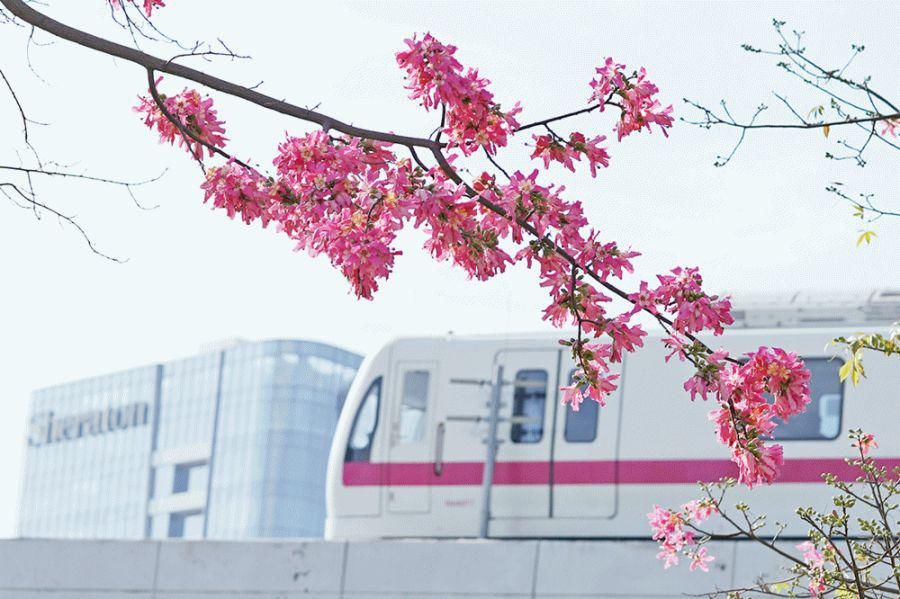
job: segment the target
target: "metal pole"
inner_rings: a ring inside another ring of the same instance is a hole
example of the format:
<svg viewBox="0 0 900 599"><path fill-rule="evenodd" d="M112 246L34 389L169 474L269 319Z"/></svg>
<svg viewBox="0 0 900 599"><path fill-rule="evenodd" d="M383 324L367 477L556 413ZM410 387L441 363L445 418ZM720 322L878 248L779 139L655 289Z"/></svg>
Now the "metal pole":
<svg viewBox="0 0 900 599"><path fill-rule="evenodd" d="M503 380L503 366L499 365L497 370L496 379L493 385L489 407L488 428L488 436L486 440L487 452L483 475L480 538L488 538L489 524L491 516L491 498L492 484L495 467L498 445L497 437Z"/></svg>

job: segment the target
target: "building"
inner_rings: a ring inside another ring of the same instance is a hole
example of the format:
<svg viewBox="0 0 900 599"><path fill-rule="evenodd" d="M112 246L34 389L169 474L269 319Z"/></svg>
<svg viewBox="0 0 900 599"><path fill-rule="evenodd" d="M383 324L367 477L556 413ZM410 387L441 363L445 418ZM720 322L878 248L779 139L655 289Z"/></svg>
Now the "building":
<svg viewBox="0 0 900 599"><path fill-rule="evenodd" d="M313 537L322 535L325 515L324 482L331 436L346 392L362 357L328 345L294 339L239 344L188 358L133 369L38 390L32 397L18 534L23 537L143 539L180 538L239 539L269 537Z"/></svg>

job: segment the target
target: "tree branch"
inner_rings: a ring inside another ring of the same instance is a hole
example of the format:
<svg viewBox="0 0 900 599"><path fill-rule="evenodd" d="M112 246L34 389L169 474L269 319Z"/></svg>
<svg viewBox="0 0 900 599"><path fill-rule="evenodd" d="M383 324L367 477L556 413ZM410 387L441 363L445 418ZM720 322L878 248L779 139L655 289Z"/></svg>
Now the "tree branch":
<svg viewBox="0 0 900 599"><path fill-rule="evenodd" d="M186 79L228 95L240 98L266 109L317 124L327 131L333 129L351 136L387 142L405 146L415 146L431 149L442 148L443 144L424 138L393 134L353 126L325 114L303 108L180 64L170 62L135 49L93 35L66 25L35 10L22 0L0 0L1 4L12 14L35 27L62 39L141 66L147 69Z"/></svg>

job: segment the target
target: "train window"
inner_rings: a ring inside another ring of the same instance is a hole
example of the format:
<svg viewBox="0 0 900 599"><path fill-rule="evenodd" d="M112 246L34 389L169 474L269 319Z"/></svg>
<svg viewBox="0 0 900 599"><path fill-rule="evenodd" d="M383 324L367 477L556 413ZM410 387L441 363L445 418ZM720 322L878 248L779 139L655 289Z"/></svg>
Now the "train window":
<svg viewBox="0 0 900 599"><path fill-rule="evenodd" d="M404 373L403 378L399 422L398 443L415 443L423 440L425 432L427 403L430 374L427 370L409 370Z"/></svg>
<svg viewBox="0 0 900 599"><path fill-rule="evenodd" d="M574 443L588 443L592 442L596 439L599 413L599 403L592 400L587 400L582 403L578 412L570 409L566 409L566 415L564 431L564 437L567 442ZM575 370L572 370L569 375L569 382L573 379Z"/></svg>
<svg viewBox="0 0 900 599"><path fill-rule="evenodd" d="M516 373L514 386L513 407L513 418L518 417L519 422L513 422L511 429L511 441L515 443L537 443L541 441L543 434L544 417L547 389L548 373L543 370L521 370Z"/></svg>
<svg viewBox="0 0 900 599"><path fill-rule="evenodd" d="M345 462L368 462L370 458L374 434L377 427L380 402L382 380L379 376L370 386L354 418L345 458Z"/></svg>
<svg viewBox="0 0 900 599"><path fill-rule="evenodd" d="M793 416L786 422L779 421L774 433L775 438L779 440L829 440L837 438L840 432L843 395L843 387L838 374L842 361L828 358L804 358L805 363L810 372L810 389L811 401L804 413Z"/></svg>

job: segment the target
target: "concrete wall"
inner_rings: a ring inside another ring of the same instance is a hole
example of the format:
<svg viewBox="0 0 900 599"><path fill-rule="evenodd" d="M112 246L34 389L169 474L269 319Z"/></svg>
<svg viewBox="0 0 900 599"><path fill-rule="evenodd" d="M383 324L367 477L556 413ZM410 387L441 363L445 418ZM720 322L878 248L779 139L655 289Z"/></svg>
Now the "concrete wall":
<svg viewBox="0 0 900 599"><path fill-rule="evenodd" d="M474 598L515 598L638 597L652 599L702 593L752 581L772 558L745 543L721 543L709 548L718 558L709 573L689 573L686 563L666 571L655 557L656 544L647 542L419 540L356 542L297 541L277 542L9 540L0 542L0 599L110 599L116 596L137 599L264 599L360 599L469 597Z"/></svg>

